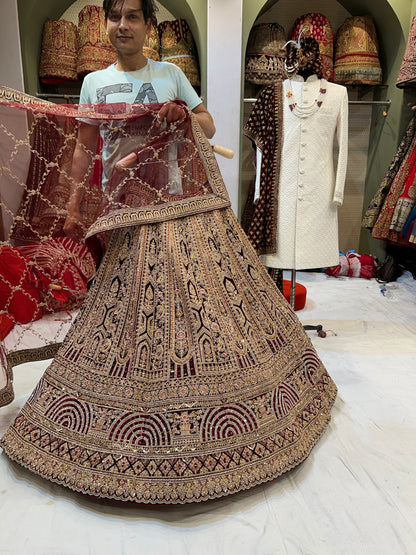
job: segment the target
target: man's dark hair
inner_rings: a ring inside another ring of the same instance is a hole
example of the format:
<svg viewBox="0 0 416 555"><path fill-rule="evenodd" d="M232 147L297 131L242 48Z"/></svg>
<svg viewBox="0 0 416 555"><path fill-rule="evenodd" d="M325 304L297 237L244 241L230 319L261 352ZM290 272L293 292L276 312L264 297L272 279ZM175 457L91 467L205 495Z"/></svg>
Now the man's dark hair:
<svg viewBox="0 0 416 555"><path fill-rule="evenodd" d="M157 8L153 0L141 0L141 4L143 12L144 17L146 22L151 18L152 23L156 25L157 23L156 14ZM103 0L103 7L106 21L107 20L110 12L114 5L118 3L121 0Z"/></svg>

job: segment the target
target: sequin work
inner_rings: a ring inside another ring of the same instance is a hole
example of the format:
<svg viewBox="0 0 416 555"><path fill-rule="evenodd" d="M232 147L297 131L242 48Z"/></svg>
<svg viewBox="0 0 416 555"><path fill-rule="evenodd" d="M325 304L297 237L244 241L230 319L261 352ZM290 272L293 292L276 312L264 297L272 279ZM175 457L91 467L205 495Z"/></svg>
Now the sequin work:
<svg viewBox="0 0 416 555"><path fill-rule="evenodd" d="M242 491L280 476L304 460L328 424L337 390L291 307L277 289L230 208L211 149L194 124L192 138L203 166L194 163L192 176L200 175L203 168L207 176L199 195L191 197L197 203L179 211L178 199L162 209L172 211L172 217L163 218L156 202L148 214L159 214L159 219L140 218L142 207L137 208L138 224L113 226L111 214L99 220L98 231L113 229L106 253L84 304L49 368L1 441L1 445L11 458L48 479L77 491L101 497L143 503L185 503L207 500ZM206 197L214 203L197 204Z"/></svg>
<svg viewBox="0 0 416 555"><path fill-rule="evenodd" d="M279 476L305 459L328 422L336 388L318 358L300 324L263 269L229 209L169 222L123 229L113 235L112 242L92 290L59 353L2 442L9 455L46 478L86 493L123 500L157 503L180 503L209 499L248 488Z"/></svg>

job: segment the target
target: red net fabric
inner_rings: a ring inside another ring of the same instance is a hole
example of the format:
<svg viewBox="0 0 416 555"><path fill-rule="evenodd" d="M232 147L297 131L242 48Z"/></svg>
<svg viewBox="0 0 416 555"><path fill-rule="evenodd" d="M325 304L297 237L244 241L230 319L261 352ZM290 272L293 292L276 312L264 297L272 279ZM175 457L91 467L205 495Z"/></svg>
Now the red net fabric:
<svg viewBox="0 0 416 555"><path fill-rule="evenodd" d="M98 254L92 243L85 244L85 237L97 234L106 239L110 230L121 227L171 219L230 205L209 144L192 118L191 112L179 101L184 115L180 121L169 125L159 120L160 104L146 105L105 104L101 105L55 105L5 87L0 87L0 198L1 214L0 237L0 318L7 323L27 324L39 320L46 314L78 309L85 297L88 282L94 275ZM79 128L86 123L101 128L95 148L88 152L89 165L81 181L74 181L72 164ZM70 194L80 193L80 227L79 244L66 236L63 230ZM55 343L58 339L48 330L40 340L41 345ZM63 320L68 319L65 313L57 316ZM7 324L4 335L11 330Z"/></svg>

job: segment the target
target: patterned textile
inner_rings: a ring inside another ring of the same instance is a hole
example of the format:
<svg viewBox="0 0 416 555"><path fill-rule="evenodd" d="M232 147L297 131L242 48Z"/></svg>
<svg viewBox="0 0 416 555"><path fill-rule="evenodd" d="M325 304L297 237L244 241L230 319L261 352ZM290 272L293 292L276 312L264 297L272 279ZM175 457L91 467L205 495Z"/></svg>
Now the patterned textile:
<svg viewBox="0 0 416 555"><path fill-rule="evenodd" d="M336 266L324 269L326 274L336 277L347 276L351 278L360 278L371 279L376 277L377 269L377 265L375 259L370 255L363 254L361 255L352 251L348 251L344 254L340 253L339 264Z"/></svg>
<svg viewBox="0 0 416 555"><path fill-rule="evenodd" d="M76 133L77 125L75 120L68 118L57 121L53 127L44 117L36 117L33 121L29 131L29 142L33 145L26 182L22 184L24 191L17 215L14 219L10 233L14 243L22 244L42 241L50 236L62 236L70 190L68 178L72 162L72 157L76 142ZM91 181L85 190L81 210L84 222L84 227L88 228L97 216L102 201L101 180L102 165L101 160L97 160L91 177ZM59 166L52 164L47 164L55 152L59 154Z"/></svg>
<svg viewBox="0 0 416 555"><path fill-rule="evenodd" d="M152 25L150 34L146 36L145 42L143 48L143 54L148 58L150 58L156 61L160 61L160 55L159 51L160 49L160 41L158 29L156 25Z"/></svg>
<svg viewBox="0 0 416 555"><path fill-rule="evenodd" d="M45 22L43 31L42 46L39 70L39 76L41 80L46 83L58 83L67 80L73 81L77 79L77 26L73 23L62 19L57 21L49 20Z"/></svg>
<svg viewBox="0 0 416 555"><path fill-rule="evenodd" d="M371 15L348 17L338 30L336 36L335 59L335 82L343 84L368 84L372 85L381 84L382 80L382 72L378 55L378 41L375 26Z"/></svg>
<svg viewBox="0 0 416 555"><path fill-rule="evenodd" d="M160 55L162 61L168 61L175 64L181 68L193 86L200 86L200 79L197 58L197 53L193 37L190 29L187 23L184 19L179 19L174 21L165 21L159 24L158 28L160 39Z"/></svg>
<svg viewBox="0 0 416 555"><path fill-rule="evenodd" d="M2 341L0 339L0 407L4 406L12 402L14 398L13 381L13 376L12 369L7 357Z"/></svg>
<svg viewBox="0 0 416 555"><path fill-rule="evenodd" d="M412 118L402 139L395 155L378 190L368 206L362 221L362 227L367 228L371 230L374 226L394 179L397 174L402 163L414 139L416 130L416 122L415 118Z"/></svg>
<svg viewBox="0 0 416 555"><path fill-rule="evenodd" d="M397 242L401 239L399 231L396 231L392 225L392 220L397 203L406 188L406 181L409 175L414 175L416 162L416 134L408 151L393 180L382 207L379 215L372 230L372 236L375 238ZM410 185L413 185L413 180L411 180ZM413 186L413 194L415 189Z"/></svg>
<svg viewBox="0 0 416 555"><path fill-rule="evenodd" d="M308 37L309 36L313 38L318 42L322 69L322 77L330 81L334 81L333 54L333 34L332 27L327 17L320 13L308 13L297 18L294 24L292 32L292 40L297 41L300 36Z"/></svg>
<svg viewBox="0 0 416 555"><path fill-rule="evenodd" d="M82 76L90 72L106 68L109 65L117 60L117 54L106 33L104 10L100 6L92 5L87 5L78 13L79 46L77 64L77 70L78 76Z"/></svg>
<svg viewBox="0 0 416 555"><path fill-rule="evenodd" d="M68 237L49 238L41 242L18 247L19 252L34 263L44 277L43 281L46 287L42 287L42 282L38 286L41 299L43 312L56 312L62 310L71 310L79 307L85 298L87 291L87 284L95 276L96 266L93 256L86 245L77 243Z"/></svg>
<svg viewBox="0 0 416 555"><path fill-rule="evenodd" d="M416 245L416 206L414 206L401 232L401 235L406 238L410 245Z"/></svg>
<svg viewBox="0 0 416 555"><path fill-rule="evenodd" d="M88 296L56 356L19 414L0 442L9 457L48 479L78 491L101 497L148 503L184 503L215 498L244 490L277 477L304 461L330 420L330 410L337 390L296 316L273 283L235 217L211 147L190 111L186 111L186 118L165 130L156 126L161 105L112 105L93 107L82 116L103 121L117 121L125 134L148 132L133 157L125 157L114 170L102 215L90 229L89 234L114 229L106 252ZM79 118L78 108L14 103L8 105L42 112L52 126L56 115ZM132 198L134 208L123 201ZM135 196L134 183L140 192Z"/></svg>
<svg viewBox="0 0 416 555"><path fill-rule="evenodd" d="M278 81L266 87L260 94L244 127L243 132L262 153L262 160L260 178L260 197L257 203L253 205L254 197L253 191L249 194L245 208L247 224L245 230L251 243L259 254L274 253L276 249L276 237L278 202L282 133L282 83Z"/></svg>
<svg viewBox="0 0 416 555"><path fill-rule="evenodd" d="M18 249L5 245L0 247L0 313L10 315L15 322L25 324L40 319L42 315L42 308L40 302L40 297L37 285L40 278L40 273L36 267Z"/></svg>
<svg viewBox="0 0 416 555"><path fill-rule="evenodd" d="M87 283L95 275L95 262L88 248L75 242L68 237L49 239L41 242L19 247L11 247L6 245L0 246L0 314L13 318L13 322L25 324L40 319L44 313L66 311L78 308L82 304L87 292Z"/></svg>
<svg viewBox="0 0 416 555"><path fill-rule="evenodd" d="M267 268L269 274L276 286L279 290L282 294L283 292L283 271L282 269L274 268Z"/></svg>
<svg viewBox="0 0 416 555"><path fill-rule="evenodd" d="M413 18L406 49L397 79L396 86L402 88L409 86L416 86L416 14Z"/></svg>
<svg viewBox="0 0 416 555"><path fill-rule="evenodd" d="M261 260L266 266L288 269L303 269L327 267L337 264L339 251L338 236L338 206L343 203L348 149L348 95L345 87L320 79L314 74L304 80L298 75L283 82L283 126L279 176L279 193L276 238L277 247L275 253L261 254ZM338 155L334 160L334 146L338 142Z"/></svg>
<svg viewBox="0 0 416 555"><path fill-rule="evenodd" d="M311 75L315 75L321 79L323 75L323 70L318 41L310 36L303 37L303 35L295 45L292 41L288 49L287 62L287 68L293 68L296 74L306 79Z"/></svg>
<svg viewBox="0 0 416 555"><path fill-rule="evenodd" d="M271 84L277 80L285 79L287 76L284 66L286 51L284 47L286 41L285 32L282 26L276 23L256 24L251 30L247 44L246 57L245 80L251 83L258 84Z"/></svg>
<svg viewBox="0 0 416 555"><path fill-rule="evenodd" d="M415 181L416 175L416 148L412 153L411 159L409 164L410 168L405 180L403 190L395 206L390 225L390 229L401 232L416 202L416 185Z"/></svg>

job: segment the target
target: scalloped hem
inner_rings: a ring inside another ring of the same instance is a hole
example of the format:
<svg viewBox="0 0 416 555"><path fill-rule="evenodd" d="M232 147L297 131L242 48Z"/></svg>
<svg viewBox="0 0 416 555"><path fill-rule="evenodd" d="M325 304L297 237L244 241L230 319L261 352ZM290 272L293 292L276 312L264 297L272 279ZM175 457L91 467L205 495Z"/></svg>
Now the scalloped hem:
<svg viewBox="0 0 416 555"><path fill-rule="evenodd" d="M278 453L265 458L260 458L252 463L226 471L208 473L202 476L174 478L164 477L149 479L123 474L118 474L81 467L64 460L53 457L29 444L16 434L12 427L7 431L0 444L10 459L46 479L80 493L103 499L148 504L182 504L207 501L238 493L269 482L277 478L296 467L306 459L332 419L329 411L335 400L337 391L335 387L328 402L328 411L320 413L314 423L313 428L308 429L305 438L301 438L297 443Z"/></svg>

